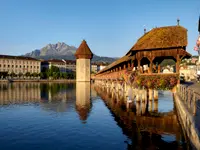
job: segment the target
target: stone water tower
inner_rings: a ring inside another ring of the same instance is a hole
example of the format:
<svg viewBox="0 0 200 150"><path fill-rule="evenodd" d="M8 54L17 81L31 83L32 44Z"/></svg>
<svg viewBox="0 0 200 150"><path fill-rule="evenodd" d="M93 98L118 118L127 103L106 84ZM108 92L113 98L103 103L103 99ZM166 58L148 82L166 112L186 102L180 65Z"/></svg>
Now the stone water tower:
<svg viewBox="0 0 200 150"><path fill-rule="evenodd" d="M91 70L91 60L93 56L93 54L87 44L85 40L83 40L81 44L77 50L75 54L76 60L76 81L89 82L90 82Z"/></svg>

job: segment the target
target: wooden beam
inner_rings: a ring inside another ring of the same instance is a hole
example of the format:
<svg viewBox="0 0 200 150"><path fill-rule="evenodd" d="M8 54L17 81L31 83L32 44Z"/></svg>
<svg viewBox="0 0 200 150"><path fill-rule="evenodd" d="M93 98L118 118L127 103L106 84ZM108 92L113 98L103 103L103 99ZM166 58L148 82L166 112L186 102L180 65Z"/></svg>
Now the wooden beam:
<svg viewBox="0 0 200 150"><path fill-rule="evenodd" d="M141 59L137 59L138 61L138 67L137 65L139 72L141 71L140 68L140 63Z"/></svg>
<svg viewBox="0 0 200 150"><path fill-rule="evenodd" d="M158 73L162 72L161 71L161 67L159 63L158 65Z"/></svg>
<svg viewBox="0 0 200 150"><path fill-rule="evenodd" d="M178 53L176 60L176 74L177 72L179 76L180 61L180 57Z"/></svg>
<svg viewBox="0 0 200 150"><path fill-rule="evenodd" d="M126 64L124 64L124 69L126 69Z"/></svg>
<svg viewBox="0 0 200 150"><path fill-rule="evenodd" d="M150 61L149 72L151 75L153 66L153 61L151 59Z"/></svg>

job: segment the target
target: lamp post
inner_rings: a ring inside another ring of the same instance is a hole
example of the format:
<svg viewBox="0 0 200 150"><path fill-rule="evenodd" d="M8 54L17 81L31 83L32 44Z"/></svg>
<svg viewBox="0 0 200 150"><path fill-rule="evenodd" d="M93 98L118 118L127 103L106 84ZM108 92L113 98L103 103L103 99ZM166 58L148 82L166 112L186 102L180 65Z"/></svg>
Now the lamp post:
<svg viewBox="0 0 200 150"><path fill-rule="evenodd" d="M200 64L200 16L199 19L198 28L199 36L196 43L198 53L199 57L198 64Z"/></svg>

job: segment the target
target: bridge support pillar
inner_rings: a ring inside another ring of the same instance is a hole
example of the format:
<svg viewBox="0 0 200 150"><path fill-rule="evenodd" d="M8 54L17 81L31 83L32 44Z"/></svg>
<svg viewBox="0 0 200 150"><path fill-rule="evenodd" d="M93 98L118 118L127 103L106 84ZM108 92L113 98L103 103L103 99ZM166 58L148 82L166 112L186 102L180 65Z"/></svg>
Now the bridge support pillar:
<svg viewBox="0 0 200 150"><path fill-rule="evenodd" d="M136 102L136 115L139 115L137 116L141 115L140 104L140 102Z"/></svg>
<svg viewBox="0 0 200 150"><path fill-rule="evenodd" d="M154 90L154 100L158 100L158 90Z"/></svg>
<svg viewBox="0 0 200 150"><path fill-rule="evenodd" d="M153 110L153 101L150 101L148 102L149 106L149 112L152 112Z"/></svg>
<svg viewBox="0 0 200 150"><path fill-rule="evenodd" d="M152 101L153 97L152 99L153 94L153 90L151 89L149 89L149 100Z"/></svg>
<svg viewBox="0 0 200 150"><path fill-rule="evenodd" d="M158 112L158 101L155 101L154 99L154 112Z"/></svg>
<svg viewBox="0 0 200 150"><path fill-rule="evenodd" d="M141 90L140 93L141 93L142 101L143 102L145 102L146 98L145 100L145 90Z"/></svg>
<svg viewBox="0 0 200 150"><path fill-rule="evenodd" d="M141 109L143 115L144 113L145 115L146 106L146 102L144 102L141 104L142 110Z"/></svg>
<svg viewBox="0 0 200 150"><path fill-rule="evenodd" d="M138 89L136 92L136 102L140 102L140 94Z"/></svg>

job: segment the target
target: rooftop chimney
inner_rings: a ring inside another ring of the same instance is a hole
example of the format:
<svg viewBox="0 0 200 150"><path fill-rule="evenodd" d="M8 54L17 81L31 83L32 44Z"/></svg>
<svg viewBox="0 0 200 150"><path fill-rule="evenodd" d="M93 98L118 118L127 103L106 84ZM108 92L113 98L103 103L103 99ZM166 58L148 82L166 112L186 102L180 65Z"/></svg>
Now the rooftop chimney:
<svg viewBox="0 0 200 150"><path fill-rule="evenodd" d="M144 34L146 34L146 28L144 28Z"/></svg>
<svg viewBox="0 0 200 150"><path fill-rule="evenodd" d="M177 18L177 26L179 26L180 20L181 19Z"/></svg>

